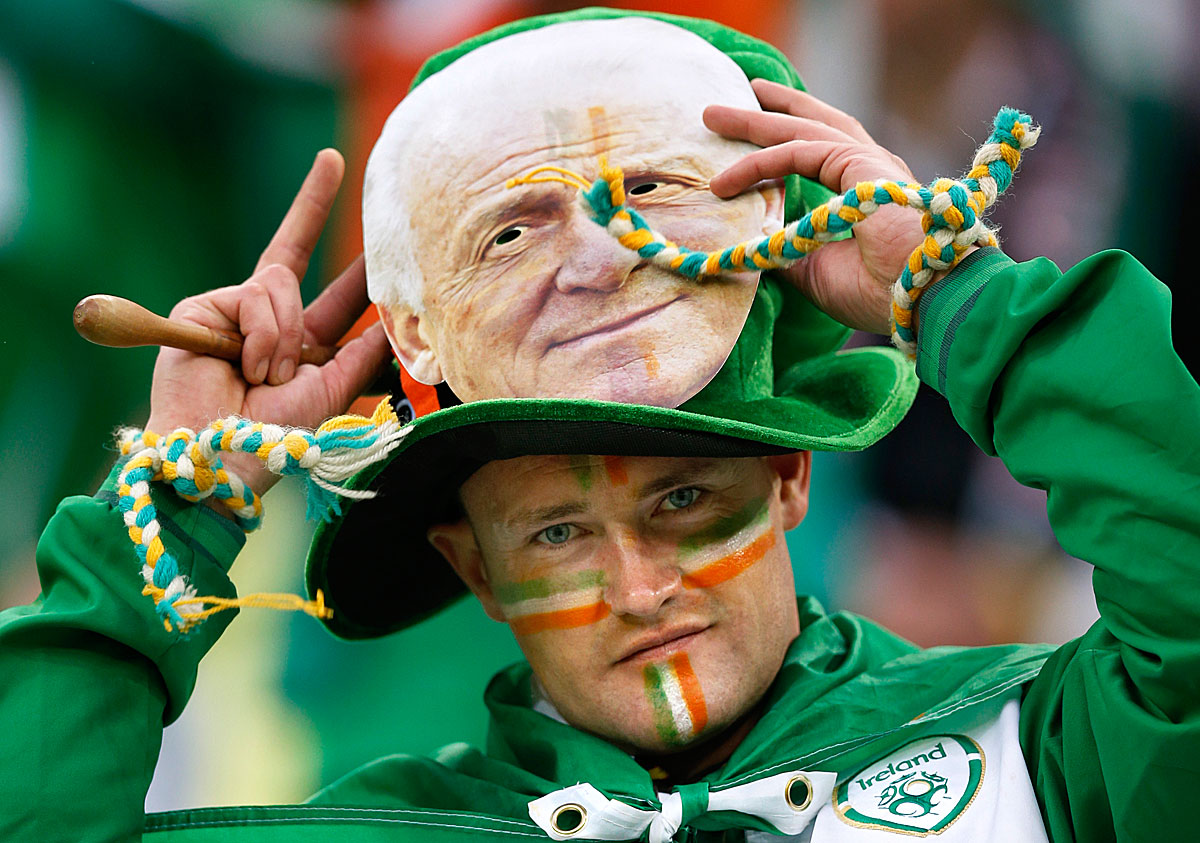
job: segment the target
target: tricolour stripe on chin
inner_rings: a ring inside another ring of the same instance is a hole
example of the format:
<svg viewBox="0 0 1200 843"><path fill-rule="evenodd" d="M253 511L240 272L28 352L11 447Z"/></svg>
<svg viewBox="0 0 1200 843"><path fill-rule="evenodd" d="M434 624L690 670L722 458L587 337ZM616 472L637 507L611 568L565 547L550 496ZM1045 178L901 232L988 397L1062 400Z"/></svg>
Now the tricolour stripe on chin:
<svg viewBox="0 0 1200 843"><path fill-rule="evenodd" d="M656 730L663 741L671 745L682 745L691 741L707 724L707 707L699 682L686 653L677 653L664 662L649 663L644 669L645 690L654 716Z"/></svg>

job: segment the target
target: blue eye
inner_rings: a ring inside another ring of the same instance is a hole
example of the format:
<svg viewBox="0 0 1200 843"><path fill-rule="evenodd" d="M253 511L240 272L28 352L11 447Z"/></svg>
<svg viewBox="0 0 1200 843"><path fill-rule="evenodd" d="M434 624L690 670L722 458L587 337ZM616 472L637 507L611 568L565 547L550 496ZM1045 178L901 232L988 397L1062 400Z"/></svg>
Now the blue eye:
<svg viewBox="0 0 1200 843"><path fill-rule="evenodd" d="M570 539L574 534L575 528L569 524L558 524L547 528L539 533L536 539L541 543L553 545L559 545L564 543Z"/></svg>
<svg viewBox="0 0 1200 843"><path fill-rule="evenodd" d="M673 490L668 493L664 501L664 508L671 510L677 510L686 508L694 504L700 495L700 490L692 487Z"/></svg>

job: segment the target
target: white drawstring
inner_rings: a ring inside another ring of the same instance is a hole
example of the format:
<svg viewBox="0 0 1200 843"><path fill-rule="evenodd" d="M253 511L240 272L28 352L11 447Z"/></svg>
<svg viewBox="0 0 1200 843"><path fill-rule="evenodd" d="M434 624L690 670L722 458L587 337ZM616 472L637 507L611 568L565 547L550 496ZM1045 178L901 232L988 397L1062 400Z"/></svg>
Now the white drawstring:
<svg viewBox="0 0 1200 843"><path fill-rule="evenodd" d="M682 824L682 797L678 792L659 794L662 807L651 820L650 824L649 843L670 843Z"/></svg>
<svg viewBox="0 0 1200 843"><path fill-rule="evenodd" d="M554 840L592 840L621 841L636 840L649 828L649 843L670 843L681 828L683 821L683 799L679 792L660 793L661 810L642 810L605 796L589 783L581 783L554 792L529 803L529 812L532 819ZM782 834L795 835L803 831L829 802L836 782L836 774L828 772L790 771L746 784L708 792L708 811L732 811L756 817L770 824ZM802 785L803 799L789 798L789 791L797 784Z"/></svg>

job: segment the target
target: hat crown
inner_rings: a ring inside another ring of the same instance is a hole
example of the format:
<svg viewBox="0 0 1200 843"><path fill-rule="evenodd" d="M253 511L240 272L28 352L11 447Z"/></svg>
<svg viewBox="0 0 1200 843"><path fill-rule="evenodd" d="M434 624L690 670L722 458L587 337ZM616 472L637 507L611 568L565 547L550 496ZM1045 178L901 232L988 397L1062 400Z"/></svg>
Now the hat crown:
<svg viewBox="0 0 1200 843"><path fill-rule="evenodd" d="M780 394L778 380L798 363L837 350L845 341L851 331L820 312L790 284L773 273L764 273L742 331L726 362L710 382L694 397L680 406L680 410L711 414L715 407L738 401L744 402L767 398Z"/></svg>

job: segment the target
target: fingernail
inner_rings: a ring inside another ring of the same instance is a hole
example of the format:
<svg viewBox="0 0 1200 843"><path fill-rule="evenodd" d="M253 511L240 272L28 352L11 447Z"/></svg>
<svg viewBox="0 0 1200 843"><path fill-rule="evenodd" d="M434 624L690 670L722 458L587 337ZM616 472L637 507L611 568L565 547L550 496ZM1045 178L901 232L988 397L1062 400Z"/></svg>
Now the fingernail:
<svg viewBox="0 0 1200 843"><path fill-rule="evenodd" d="M269 363L269 359L263 359L255 369L253 380L258 383L260 383L265 379L268 369Z"/></svg>
<svg viewBox="0 0 1200 843"><path fill-rule="evenodd" d="M279 366L277 374L277 378L281 383L285 383L291 380L295 372L295 363L290 359L284 359Z"/></svg>

